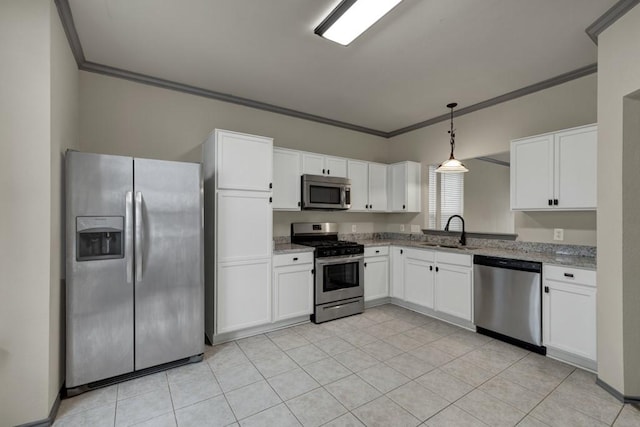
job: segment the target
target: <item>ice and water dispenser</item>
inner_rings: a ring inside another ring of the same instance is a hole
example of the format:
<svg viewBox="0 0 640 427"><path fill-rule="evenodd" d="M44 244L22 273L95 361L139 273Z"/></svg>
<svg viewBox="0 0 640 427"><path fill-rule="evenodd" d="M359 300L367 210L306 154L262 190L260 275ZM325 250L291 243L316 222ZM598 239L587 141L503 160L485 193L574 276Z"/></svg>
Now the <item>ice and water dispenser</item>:
<svg viewBox="0 0 640 427"><path fill-rule="evenodd" d="M76 261L82 261L124 258L124 218L119 216L110 216L106 217L76 217Z"/></svg>

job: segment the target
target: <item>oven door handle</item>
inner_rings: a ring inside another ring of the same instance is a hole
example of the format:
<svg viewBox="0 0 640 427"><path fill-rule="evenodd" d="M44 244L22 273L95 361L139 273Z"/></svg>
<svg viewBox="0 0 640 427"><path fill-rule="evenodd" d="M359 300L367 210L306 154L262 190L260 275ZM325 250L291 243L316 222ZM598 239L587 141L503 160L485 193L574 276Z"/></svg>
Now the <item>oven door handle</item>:
<svg viewBox="0 0 640 427"><path fill-rule="evenodd" d="M322 258L316 258L316 266L332 265L364 261L364 255L356 255L354 256L345 256L337 258L326 259Z"/></svg>

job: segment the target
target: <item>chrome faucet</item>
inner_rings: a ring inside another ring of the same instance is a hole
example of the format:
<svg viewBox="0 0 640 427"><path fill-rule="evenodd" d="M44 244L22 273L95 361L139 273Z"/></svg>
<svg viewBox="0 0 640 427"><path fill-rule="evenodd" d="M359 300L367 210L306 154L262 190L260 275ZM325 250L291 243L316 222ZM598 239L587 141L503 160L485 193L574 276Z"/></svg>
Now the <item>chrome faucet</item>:
<svg viewBox="0 0 640 427"><path fill-rule="evenodd" d="M463 217L459 215L452 215L448 220L444 229L444 231L449 231L449 226L452 219L457 217L461 220L462 226L462 231L459 242L461 246L462 246L466 245L466 241L465 224Z"/></svg>

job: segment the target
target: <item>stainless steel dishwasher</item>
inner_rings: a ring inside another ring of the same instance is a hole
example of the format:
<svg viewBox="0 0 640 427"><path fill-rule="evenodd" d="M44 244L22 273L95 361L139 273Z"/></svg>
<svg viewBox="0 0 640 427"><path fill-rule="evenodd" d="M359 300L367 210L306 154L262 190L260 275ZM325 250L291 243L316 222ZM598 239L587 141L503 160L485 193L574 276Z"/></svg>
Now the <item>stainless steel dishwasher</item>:
<svg viewBox="0 0 640 427"><path fill-rule="evenodd" d="M474 322L478 332L525 348L538 353L546 354L546 349L542 345L542 282L541 277L542 263L478 255L474 255Z"/></svg>

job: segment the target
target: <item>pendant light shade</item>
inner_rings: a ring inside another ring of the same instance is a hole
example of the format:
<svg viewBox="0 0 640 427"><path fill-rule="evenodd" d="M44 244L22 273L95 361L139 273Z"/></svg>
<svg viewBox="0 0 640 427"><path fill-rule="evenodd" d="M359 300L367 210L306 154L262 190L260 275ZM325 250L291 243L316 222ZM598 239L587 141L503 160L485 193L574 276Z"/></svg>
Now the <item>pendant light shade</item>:
<svg viewBox="0 0 640 427"><path fill-rule="evenodd" d="M450 140L451 150L449 159L445 161L439 165L435 172L440 173L461 173L468 172L468 170L462 162L454 158L455 135L455 131L453 127L453 110L457 105L457 103L451 103L446 106L451 110L450 117L450 129L448 132L450 135Z"/></svg>

